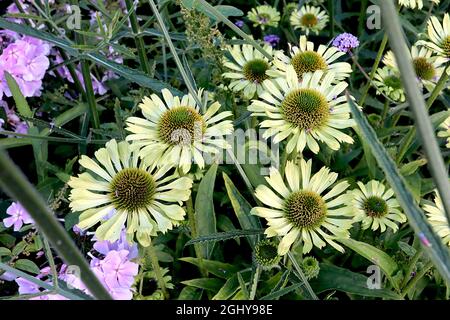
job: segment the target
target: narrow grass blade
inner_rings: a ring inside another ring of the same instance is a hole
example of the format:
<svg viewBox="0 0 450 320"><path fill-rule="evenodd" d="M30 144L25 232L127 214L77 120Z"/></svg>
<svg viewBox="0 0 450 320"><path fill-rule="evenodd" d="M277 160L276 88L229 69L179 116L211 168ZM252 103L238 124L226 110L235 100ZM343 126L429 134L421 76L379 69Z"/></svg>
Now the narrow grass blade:
<svg viewBox="0 0 450 320"><path fill-rule="evenodd" d="M450 255L448 250L443 244L441 240L433 231L431 227L426 220L426 216L423 211L419 208L394 162L378 139L374 130L370 125L362 113L347 93L347 99L356 122L380 167L386 175L386 179L393 189L400 204L407 216L410 224L418 236L422 239L428 239L423 244L424 248L427 252L438 270L445 279L450 283Z"/></svg>

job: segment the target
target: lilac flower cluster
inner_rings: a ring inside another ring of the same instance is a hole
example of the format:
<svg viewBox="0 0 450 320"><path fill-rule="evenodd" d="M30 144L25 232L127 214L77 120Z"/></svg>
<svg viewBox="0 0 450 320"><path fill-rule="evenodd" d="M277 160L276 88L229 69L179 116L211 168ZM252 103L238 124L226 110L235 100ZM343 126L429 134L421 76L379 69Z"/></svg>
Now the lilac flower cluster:
<svg viewBox="0 0 450 320"><path fill-rule="evenodd" d="M271 34L264 36L264 38L263 39L265 43L273 47L276 47L280 41L280 37L278 35L272 34Z"/></svg>
<svg viewBox="0 0 450 320"><path fill-rule="evenodd" d="M90 263L91 269L115 300L131 300L133 296L133 284L138 273L139 265L131 260L137 258L138 254L137 244L131 245L127 242L125 229L123 230L120 239L113 243L106 241L96 241L93 246L97 253L101 254L101 258L96 257L91 254L92 259ZM90 294L87 288L76 274L73 273L67 265L63 264L58 273L58 278L64 281L70 286L80 290L87 294ZM15 281L19 287L19 294L36 294L42 292L39 286L23 278L16 278ZM56 294L44 294L31 299L38 300L66 300L66 297ZM49 267L44 267L36 278L43 280L47 278L51 271ZM46 281L51 283L51 279Z"/></svg>
<svg viewBox="0 0 450 320"><path fill-rule="evenodd" d="M343 33L339 35L333 40L333 41L332 45L340 50L340 51L348 53L349 52L353 49L359 46L359 43L358 38L349 33Z"/></svg>
<svg viewBox="0 0 450 320"><path fill-rule="evenodd" d="M10 98L11 93L7 84L5 76L5 72L10 73L14 78L18 84L21 91L25 97L41 96L42 80L49 66L49 61L48 56L50 53L50 45L47 43L38 39L27 36L24 36L11 43L5 48L0 56L0 99L5 95Z"/></svg>

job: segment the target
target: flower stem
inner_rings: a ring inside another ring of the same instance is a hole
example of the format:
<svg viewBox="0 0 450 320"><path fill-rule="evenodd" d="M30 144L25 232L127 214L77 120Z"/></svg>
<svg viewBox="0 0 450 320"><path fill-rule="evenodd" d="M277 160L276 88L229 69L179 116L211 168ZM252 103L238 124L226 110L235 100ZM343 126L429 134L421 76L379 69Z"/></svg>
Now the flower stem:
<svg viewBox="0 0 450 320"><path fill-rule="evenodd" d="M152 74L151 73L150 64L149 64L145 48L145 44L142 37L139 36L140 30L138 22L136 13L136 9L134 6L133 1L129 0L125 0L126 6L128 11L131 12L129 19L131 27L135 40L136 47L138 52L138 55L142 70L148 75Z"/></svg>
<svg viewBox="0 0 450 320"><path fill-rule="evenodd" d="M288 253L288 257L292 263L297 273L297 274L300 278L308 292L310 296L313 300L318 300L318 298L316 294L314 292L306 278L306 277L295 259L294 255L289 251Z"/></svg>
<svg viewBox="0 0 450 320"><path fill-rule="evenodd" d="M20 170L12 161L5 152L0 150L0 187L13 198L20 202L29 213L35 222L38 229L43 233L65 262L69 265L75 265L79 267L82 280L93 296L99 299L111 299L109 294L91 270L87 262L69 235L64 229L54 215L48 208L45 202L39 193L31 184Z"/></svg>
<svg viewBox="0 0 450 320"><path fill-rule="evenodd" d="M149 245L146 249L149 256L151 260L151 262L153 269L158 285L161 289L163 293L165 298L167 299L169 298L169 294L166 287L161 270L155 248L154 247L152 242L151 240Z"/></svg>
<svg viewBox="0 0 450 320"><path fill-rule="evenodd" d="M206 106L203 106L202 102L201 102L197 92L194 87L194 85L191 80L186 71L177 53L177 51L172 41L158 8L153 0L149 0L149 3L152 9L158 22L160 28L163 33L166 42L171 52L176 64L179 71L187 87L189 92L192 96L196 102L201 108L203 110L205 110Z"/></svg>
<svg viewBox="0 0 450 320"><path fill-rule="evenodd" d="M89 106L91 115L92 123L94 129L99 129L100 127L100 121L98 113L96 101L91 78L89 64L87 60L82 60L81 63L81 67L83 78L84 83L86 90L86 94L88 106Z"/></svg>
<svg viewBox="0 0 450 320"><path fill-rule="evenodd" d="M404 289L401 294L402 297L405 297L407 294L417 283L428 271L433 265L432 261L430 261L415 275Z"/></svg>
<svg viewBox="0 0 450 320"><path fill-rule="evenodd" d="M387 34L385 34L383 38L380 46L373 66L369 76L370 80L366 84L363 90L363 94L359 102L359 106L363 106L367 97L368 93L370 87L383 54L387 44L388 38Z"/></svg>
<svg viewBox="0 0 450 320"><path fill-rule="evenodd" d="M192 194L191 195L186 203L187 209L188 218L190 226L191 232L191 238L194 239L198 237L197 231L197 227L195 221L195 214L193 205ZM195 242L194 247L194 248L196 255L199 260L200 271L202 275L202 276L207 277L208 273L204 267L203 262L203 257L201 249L199 244Z"/></svg>
<svg viewBox="0 0 450 320"><path fill-rule="evenodd" d="M406 271L403 281L402 280L401 288L405 288L405 287L410 279L411 279L411 275L414 268L416 264L422 255L423 253L422 247L420 246L415 254L411 260Z"/></svg>

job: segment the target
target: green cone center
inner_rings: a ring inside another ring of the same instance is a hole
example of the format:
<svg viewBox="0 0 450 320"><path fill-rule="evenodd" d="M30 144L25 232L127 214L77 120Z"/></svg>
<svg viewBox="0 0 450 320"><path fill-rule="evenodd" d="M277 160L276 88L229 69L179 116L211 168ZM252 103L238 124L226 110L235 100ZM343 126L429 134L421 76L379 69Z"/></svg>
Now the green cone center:
<svg viewBox="0 0 450 320"><path fill-rule="evenodd" d="M327 210L325 202L321 196L315 192L302 190L293 193L285 200L284 209L288 221L298 228L314 228L320 225L325 218Z"/></svg>
<svg viewBox="0 0 450 320"><path fill-rule="evenodd" d="M450 58L450 36L447 36L443 41L441 45L442 50L443 48L444 53L447 58Z"/></svg>
<svg viewBox="0 0 450 320"><path fill-rule="evenodd" d="M402 88L401 81L399 77L394 75L388 75L384 80L384 84L388 87L393 88L391 89L397 90Z"/></svg>
<svg viewBox="0 0 450 320"><path fill-rule="evenodd" d="M305 51L303 52L299 52L292 58L291 62L299 78L301 79L304 73L317 71L318 70L324 70L328 67L323 57L316 52L312 51Z"/></svg>
<svg viewBox="0 0 450 320"><path fill-rule="evenodd" d="M385 216L388 212L388 207L386 201L379 197L375 196L372 196L367 198L364 202L363 207L366 214L371 217L377 217L379 218Z"/></svg>
<svg viewBox="0 0 450 320"><path fill-rule="evenodd" d="M143 208L151 204L156 189L156 185L153 176L144 170L136 168L127 168L118 172L110 183L110 195L115 208L131 212L141 208Z"/></svg>
<svg viewBox="0 0 450 320"><path fill-rule="evenodd" d="M436 74L434 66L429 62L428 62L426 58L422 57L418 57L413 60L413 64L416 74L420 79L427 80L432 80L435 76Z"/></svg>
<svg viewBox="0 0 450 320"><path fill-rule="evenodd" d="M318 21L317 17L314 14L310 13L305 13L301 18L301 24L306 27L314 27L316 24L317 26Z"/></svg>
<svg viewBox="0 0 450 320"><path fill-rule="evenodd" d="M311 130L319 127L326 123L329 116L329 106L326 97L318 91L314 89L298 89L288 94L282 102L281 105L282 113L286 121L304 130Z"/></svg>
<svg viewBox="0 0 450 320"><path fill-rule="evenodd" d="M269 77L266 75L266 71L270 68L268 62L262 59L254 59L247 62L246 63L243 67L243 73L246 79L251 82L257 83L261 83Z"/></svg>
<svg viewBox="0 0 450 320"><path fill-rule="evenodd" d="M165 142L172 145L177 145L181 144L186 145L191 144L196 140L201 139L202 136L205 130L206 125L203 117L194 108L190 107L180 106L168 110L162 115L158 125L159 137Z"/></svg>

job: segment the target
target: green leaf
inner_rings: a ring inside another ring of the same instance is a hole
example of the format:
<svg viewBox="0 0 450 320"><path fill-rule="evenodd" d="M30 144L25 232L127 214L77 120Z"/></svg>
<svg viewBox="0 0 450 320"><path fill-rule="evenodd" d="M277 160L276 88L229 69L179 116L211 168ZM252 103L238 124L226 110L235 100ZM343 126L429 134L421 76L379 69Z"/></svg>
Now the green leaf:
<svg viewBox="0 0 450 320"><path fill-rule="evenodd" d="M286 287L271 293L261 298L260 300L276 300L281 297L297 289L301 288L302 284L303 283L297 283L287 287Z"/></svg>
<svg viewBox="0 0 450 320"><path fill-rule="evenodd" d="M231 298L240 288L239 282L237 274L234 274L233 276L229 278L216 294L212 299L213 300L226 300ZM251 276L251 274L250 270L243 270L245 271L241 271L241 275L244 281L249 281Z"/></svg>
<svg viewBox="0 0 450 320"><path fill-rule="evenodd" d="M388 276L392 276L398 268L397 264L389 255L367 243L354 240L350 238L348 239L338 239L336 240L353 250L373 263L379 266Z"/></svg>
<svg viewBox="0 0 450 320"><path fill-rule="evenodd" d="M39 268L33 261L26 259L19 259L14 263L15 268L34 274L38 274L40 273L40 269Z"/></svg>
<svg viewBox="0 0 450 320"><path fill-rule="evenodd" d="M17 239L13 236L9 234L3 233L5 234L0 234L0 243L8 247L12 247L14 244L16 240Z"/></svg>
<svg viewBox="0 0 450 320"><path fill-rule="evenodd" d="M30 108L17 83L15 79L6 71L4 73L7 83L15 102L18 111L20 115L27 117L32 117L33 113Z"/></svg>
<svg viewBox="0 0 450 320"><path fill-rule="evenodd" d="M370 297L377 297L389 299L401 299L401 297L395 293L385 288L379 289L369 289L367 285L368 277L361 274L355 273L343 268L332 265L321 263L320 266L320 272L318 278L311 280L310 284L313 288L315 292L320 293L329 290L337 290L353 294Z"/></svg>
<svg viewBox="0 0 450 320"><path fill-rule="evenodd" d="M227 279L231 277L234 274L240 270L237 266L222 262L211 260L202 259L201 262L199 258L188 257L184 257L178 259L178 260L190 263L200 268L201 267L205 268L207 271L220 278Z"/></svg>
<svg viewBox="0 0 450 320"><path fill-rule="evenodd" d="M213 199L215 181L218 164L213 164L200 182L195 202L195 215L197 234L200 237L216 233L216 220ZM214 243L207 243L202 246L203 257L208 258L211 256L214 247Z"/></svg>
<svg viewBox="0 0 450 320"><path fill-rule="evenodd" d="M408 176L414 174L418 169L419 168L427 163L427 160L425 159L418 159L420 160L416 160L403 165L400 169L400 173L404 176Z"/></svg>
<svg viewBox="0 0 450 320"><path fill-rule="evenodd" d="M198 279L193 279L180 282L185 285L189 286L207 290L209 291L216 292L223 286L224 282L224 280L216 278L196 278Z"/></svg>
<svg viewBox="0 0 450 320"><path fill-rule="evenodd" d="M186 246L191 245L196 243L209 242L223 241L233 239L239 237L255 235L259 235L264 233L264 229L252 229L248 230L237 230L226 232L222 232L216 233L190 240L185 244Z"/></svg>
<svg viewBox="0 0 450 320"><path fill-rule="evenodd" d="M2 247L0 247L0 257L5 256L11 256L12 253L11 252L8 248Z"/></svg>
<svg viewBox="0 0 450 320"><path fill-rule="evenodd" d="M261 229L261 224L257 217L250 214L252 207L248 201L242 196L226 173L223 173L223 177L228 196L231 202L232 206L241 226L243 230L254 229ZM247 240L253 248L256 242L256 237L247 237Z"/></svg>
<svg viewBox="0 0 450 320"><path fill-rule="evenodd" d="M20 242L14 246L13 251L12 249L12 254L15 256L17 256L21 254L24 250L27 245L27 243L26 241L22 241Z"/></svg>
<svg viewBox="0 0 450 320"><path fill-rule="evenodd" d="M363 135L364 139L367 141L378 164L385 174L387 181L394 191L397 199L407 216L410 224L418 235L420 234L422 239L427 239L428 245L423 247L427 252L442 275L450 284L450 255L448 249L443 244L439 236L435 234L433 230L426 220L426 216L423 211L419 208L412 194L408 189L404 180L394 162L390 157L383 146L377 138L373 129L369 124L367 120L352 100L347 95L347 99L354 118Z"/></svg>
<svg viewBox="0 0 450 320"><path fill-rule="evenodd" d="M187 286L182 289L177 299L178 300L199 300L201 299L202 291L203 290L193 287Z"/></svg>

